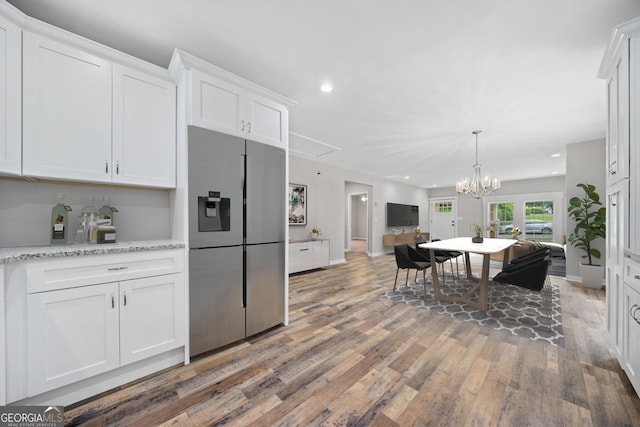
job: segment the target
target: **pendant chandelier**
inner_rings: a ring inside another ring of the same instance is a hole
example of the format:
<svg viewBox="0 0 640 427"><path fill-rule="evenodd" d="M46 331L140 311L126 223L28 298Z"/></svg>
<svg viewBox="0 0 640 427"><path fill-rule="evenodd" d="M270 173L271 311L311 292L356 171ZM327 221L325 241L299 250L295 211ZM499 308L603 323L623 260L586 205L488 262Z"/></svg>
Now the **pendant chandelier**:
<svg viewBox="0 0 640 427"><path fill-rule="evenodd" d="M497 177L492 177L488 175L482 176L481 171L481 166L478 160L478 135L482 130L477 130L472 132L476 137L476 160L473 166L474 172L472 180L469 180L469 177L464 177L459 179L456 184L456 189L457 193L467 195L479 199L485 195L490 193L500 188L501 186L501 180Z"/></svg>

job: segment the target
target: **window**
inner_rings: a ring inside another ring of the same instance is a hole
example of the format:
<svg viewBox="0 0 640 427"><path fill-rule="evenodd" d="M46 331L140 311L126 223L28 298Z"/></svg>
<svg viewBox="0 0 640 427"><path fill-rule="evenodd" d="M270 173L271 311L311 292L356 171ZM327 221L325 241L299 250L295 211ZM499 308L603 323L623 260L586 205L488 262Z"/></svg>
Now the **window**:
<svg viewBox="0 0 640 427"><path fill-rule="evenodd" d="M489 203L489 225L492 236L501 237L511 237L511 229L513 228L514 214L514 202L502 202L498 203Z"/></svg>
<svg viewBox="0 0 640 427"><path fill-rule="evenodd" d="M434 203L434 208L436 213L451 213L453 210L453 206L452 202L448 201L446 202L438 202Z"/></svg>
<svg viewBox="0 0 640 427"><path fill-rule="evenodd" d="M525 202L525 226L523 232L524 238L528 240L551 241L553 240L554 221L554 205L553 201L548 200L546 201L533 201Z"/></svg>

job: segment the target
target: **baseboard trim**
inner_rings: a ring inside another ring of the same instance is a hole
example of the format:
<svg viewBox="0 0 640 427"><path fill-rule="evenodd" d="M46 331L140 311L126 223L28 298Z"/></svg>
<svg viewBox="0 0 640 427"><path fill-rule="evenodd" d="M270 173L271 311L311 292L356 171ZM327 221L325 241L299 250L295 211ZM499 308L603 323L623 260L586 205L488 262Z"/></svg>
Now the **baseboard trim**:
<svg viewBox="0 0 640 427"><path fill-rule="evenodd" d="M574 282L582 283L582 278L579 276L572 276L566 275L565 278L566 280Z"/></svg>
<svg viewBox="0 0 640 427"><path fill-rule="evenodd" d="M330 261L329 265L335 265L339 264L346 263L346 259L345 258L341 258L343 259L331 260Z"/></svg>

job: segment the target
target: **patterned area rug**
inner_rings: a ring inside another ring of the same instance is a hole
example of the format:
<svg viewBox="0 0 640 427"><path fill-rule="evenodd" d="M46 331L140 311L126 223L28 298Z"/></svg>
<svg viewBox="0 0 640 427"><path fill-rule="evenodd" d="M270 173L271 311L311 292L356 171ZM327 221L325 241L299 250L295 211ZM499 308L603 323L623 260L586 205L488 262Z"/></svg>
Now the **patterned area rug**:
<svg viewBox="0 0 640 427"><path fill-rule="evenodd" d="M427 278L427 296L425 301L423 283L410 283L408 287L400 283L396 291L391 290L386 292L383 296L392 300L458 319L473 322L478 325L493 329L507 331L511 334L552 344L564 348L564 340L561 311L558 287L552 284L551 300L552 304L551 318L548 319L542 307L542 294L510 285L498 284L490 285L490 299L493 303L491 309L486 313L460 302L435 301L433 297L433 286ZM443 293L447 295L462 295L476 283L465 278L456 279L447 274L445 284L442 288Z"/></svg>

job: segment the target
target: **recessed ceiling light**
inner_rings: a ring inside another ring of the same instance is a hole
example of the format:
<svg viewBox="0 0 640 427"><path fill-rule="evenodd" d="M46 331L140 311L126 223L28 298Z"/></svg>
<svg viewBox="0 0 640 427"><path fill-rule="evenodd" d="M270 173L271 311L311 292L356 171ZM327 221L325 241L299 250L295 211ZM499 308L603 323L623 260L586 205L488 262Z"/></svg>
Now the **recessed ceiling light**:
<svg viewBox="0 0 640 427"><path fill-rule="evenodd" d="M404 176L405 181L406 180L410 179L410 176Z"/></svg>
<svg viewBox="0 0 640 427"><path fill-rule="evenodd" d="M561 154L559 153L555 153L550 156L553 158L561 157Z"/></svg>
<svg viewBox="0 0 640 427"><path fill-rule="evenodd" d="M437 184L431 184L432 187L436 187L439 185Z"/></svg>
<svg viewBox="0 0 640 427"><path fill-rule="evenodd" d="M555 171L554 171L550 174L555 175L559 174L559 172Z"/></svg>
<svg viewBox="0 0 640 427"><path fill-rule="evenodd" d="M329 93L332 92L333 88L332 84L328 82L324 82L320 87L321 91L325 93Z"/></svg>

